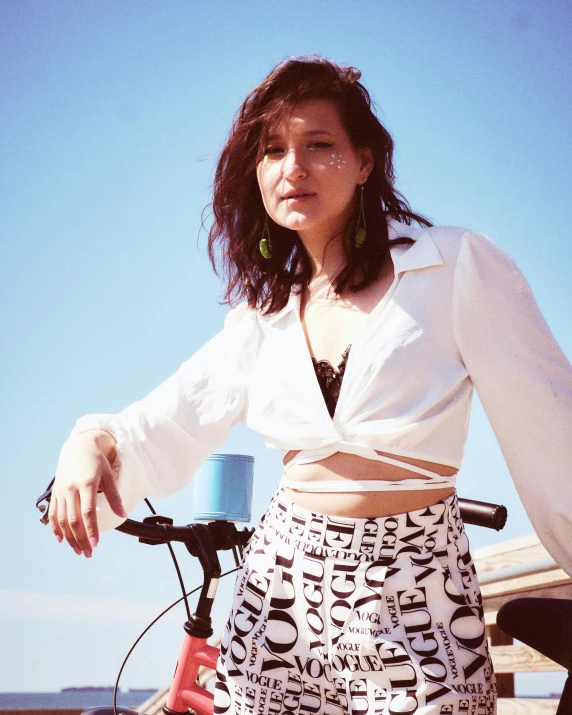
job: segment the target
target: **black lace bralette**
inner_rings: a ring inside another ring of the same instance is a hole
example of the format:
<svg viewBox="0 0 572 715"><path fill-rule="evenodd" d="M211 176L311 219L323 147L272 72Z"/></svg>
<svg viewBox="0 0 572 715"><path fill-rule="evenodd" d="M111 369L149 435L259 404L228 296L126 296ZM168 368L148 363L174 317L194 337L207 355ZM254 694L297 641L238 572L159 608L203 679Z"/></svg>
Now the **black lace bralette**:
<svg viewBox="0 0 572 715"><path fill-rule="evenodd" d="M338 400L341 386L351 346L351 343L343 353L341 361L336 370L328 360L318 360L312 356L312 361L318 382L320 386L329 414L333 418Z"/></svg>

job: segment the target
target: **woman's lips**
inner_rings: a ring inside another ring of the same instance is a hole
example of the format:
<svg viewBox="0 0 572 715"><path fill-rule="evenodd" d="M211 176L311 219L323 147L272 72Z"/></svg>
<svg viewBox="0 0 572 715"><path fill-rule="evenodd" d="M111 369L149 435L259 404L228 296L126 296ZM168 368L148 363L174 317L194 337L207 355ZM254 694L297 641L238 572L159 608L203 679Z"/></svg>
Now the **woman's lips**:
<svg viewBox="0 0 572 715"><path fill-rule="evenodd" d="M303 203L313 198L316 195L313 193L303 193L302 192L298 193L287 194L281 199L289 204Z"/></svg>

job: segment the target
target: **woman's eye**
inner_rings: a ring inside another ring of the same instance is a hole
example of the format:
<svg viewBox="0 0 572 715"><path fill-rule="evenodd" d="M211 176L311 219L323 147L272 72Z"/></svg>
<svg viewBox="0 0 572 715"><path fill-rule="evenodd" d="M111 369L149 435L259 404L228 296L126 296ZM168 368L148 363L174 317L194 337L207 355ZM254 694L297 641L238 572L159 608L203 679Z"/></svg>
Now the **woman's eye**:
<svg viewBox="0 0 572 715"><path fill-rule="evenodd" d="M263 155L273 157L279 157L284 155L286 151L284 147L276 145L272 145L267 147L263 151ZM309 151L324 150L328 150L333 146L333 142L320 141L318 142L313 142L309 143L307 147Z"/></svg>
<svg viewBox="0 0 572 715"><path fill-rule="evenodd" d="M328 149L332 147L333 146L333 142L327 142L323 141L325 142L312 142L308 147L309 151L314 151L318 149Z"/></svg>

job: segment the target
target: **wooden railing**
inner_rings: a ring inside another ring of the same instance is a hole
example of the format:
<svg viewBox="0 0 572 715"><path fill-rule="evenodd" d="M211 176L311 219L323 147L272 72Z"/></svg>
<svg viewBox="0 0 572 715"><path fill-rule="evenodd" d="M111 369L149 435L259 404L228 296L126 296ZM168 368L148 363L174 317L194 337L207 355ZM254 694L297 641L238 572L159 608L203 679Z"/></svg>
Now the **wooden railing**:
<svg viewBox="0 0 572 715"><path fill-rule="evenodd" d="M562 671L561 667L526 645L513 645L512 638L506 635L496 624L496 614L504 603L514 598L526 596L531 597L572 598L572 580L549 556L536 535L532 534L475 550L473 555L481 587L487 630L493 663L496 674L499 698L498 715L539 715L557 712L557 701L529 698L515 698L514 673L528 673Z"/></svg>
<svg viewBox="0 0 572 715"><path fill-rule="evenodd" d="M514 673L527 673L561 671L561 667L526 645L514 645L512 641L496 624L496 613L503 603L517 597L524 596L559 598L572 598L572 580L549 556L536 535L527 536L498 543L494 545L474 550L473 555L481 587L488 638L498 686L498 715L547 715L556 713L557 704L555 700L528 698L515 698ZM163 706L166 702L169 686L165 687L136 709L147 715L161 715ZM201 684L206 684L214 675L213 670L205 670L199 674Z"/></svg>

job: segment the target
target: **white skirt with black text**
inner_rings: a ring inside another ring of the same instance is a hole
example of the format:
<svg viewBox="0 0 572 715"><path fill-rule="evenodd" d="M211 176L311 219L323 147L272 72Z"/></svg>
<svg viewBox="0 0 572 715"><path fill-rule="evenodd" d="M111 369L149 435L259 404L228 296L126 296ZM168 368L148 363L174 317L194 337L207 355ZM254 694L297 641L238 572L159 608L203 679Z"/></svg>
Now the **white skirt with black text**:
<svg viewBox="0 0 572 715"><path fill-rule="evenodd" d="M215 688L215 713L265 715L310 714L345 715L427 715L493 715L496 711L496 686L486 638L481 595L455 495L428 508L381 518L353 519L313 513L294 504L279 489L250 543L236 583L232 611L222 639Z"/></svg>

